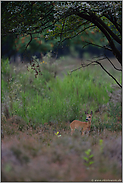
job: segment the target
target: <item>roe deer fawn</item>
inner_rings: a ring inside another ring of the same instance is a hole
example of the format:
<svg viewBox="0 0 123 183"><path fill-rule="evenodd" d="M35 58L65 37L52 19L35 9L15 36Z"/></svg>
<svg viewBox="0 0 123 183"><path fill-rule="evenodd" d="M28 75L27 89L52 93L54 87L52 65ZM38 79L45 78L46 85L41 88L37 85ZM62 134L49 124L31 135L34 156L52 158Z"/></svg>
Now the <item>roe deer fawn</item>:
<svg viewBox="0 0 123 183"><path fill-rule="evenodd" d="M82 130L82 135L84 135L84 132L87 131L89 132L90 130L92 115L93 114L92 110L90 114L89 114L86 112L85 111L86 117L86 121L88 122L83 122L76 120L73 121L70 125L71 131L71 135L72 135L76 128L77 129L80 130L78 129Z"/></svg>

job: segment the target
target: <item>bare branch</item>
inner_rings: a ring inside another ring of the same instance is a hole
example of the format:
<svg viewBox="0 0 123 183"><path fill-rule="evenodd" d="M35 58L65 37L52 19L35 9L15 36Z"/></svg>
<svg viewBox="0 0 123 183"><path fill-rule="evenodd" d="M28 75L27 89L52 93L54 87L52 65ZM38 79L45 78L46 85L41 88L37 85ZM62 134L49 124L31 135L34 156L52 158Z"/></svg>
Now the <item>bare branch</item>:
<svg viewBox="0 0 123 183"><path fill-rule="evenodd" d="M122 88L122 86L116 79L113 75L109 73L99 61L102 60L106 59L104 58L100 58L102 59L98 59L98 61L93 61L87 64L81 64L81 66L75 69L71 70L71 73L82 68L82 67L86 67L90 65L100 65L101 67L112 79ZM89 61L88 59L87 61Z"/></svg>
<svg viewBox="0 0 123 183"><path fill-rule="evenodd" d="M106 13L102 14L113 23L116 28L120 33L120 36L122 34L121 25L119 25L116 21L116 19L113 19L111 15L109 16L110 15Z"/></svg>
<svg viewBox="0 0 123 183"><path fill-rule="evenodd" d="M104 54L105 57L103 58L98 59L98 61L106 59L108 59L108 60L115 69L121 72L122 70L123 69L119 69L115 67L115 66L108 57ZM88 61L92 63L95 62L97 61L95 61L91 62L91 61L89 60L85 60ZM96 58L99 58L97 57L93 57L92 60ZM102 55L98 57L104 56ZM89 63L89 65L90 65L90 64ZM88 66L88 65L87 64L87 66Z"/></svg>
<svg viewBox="0 0 123 183"><path fill-rule="evenodd" d="M115 35L105 23L97 16L93 13L90 13L90 15L88 15L82 12L74 11L74 13L82 18L83 18L90 21L91 22L92 22L100 28L99 25L102 25L103 26L103 30L104 28L106 33L107 31L109 35L110 34L113 38L114 39L120 44L123 42L119 39L119 37Z"/></svg>
<svg viewBox="0 0 123 183"><path fill-rule="evenodd" d="M98 27L99 27L99 28L105 35L109 42L110 46L112 49L112 51L115 56L118 60L121 65L122 65L121 53L119 51L116 47L110 35L109 34L102 25L98 24L98 22L96 22Z"/></svg>
<svg viewBox="0 0 123 183"><path fill-rule="evenodd" d="M121 53L119 51L116 47L114 43L112 38L111 37L111 36L114 37L114 33L110 35L111 31L112 33L111 29L109 32L109 29L105 23L96 16L92 15L94 16L90 15L90 16L84 13L75 11L74 13L82 18L83 18L91 22L101 30L102 32L106 37L109 42L110 46L112 49L112 51L115 56L118 60L121 65L122 65ZM116 35L115 40L117 40L117 42L121 43L121 41Z"/></svg>
<svg viewBox="0 0 123 183"><path fill-rule="evenodd" d="M112 51L112 49L111 49L105 45L104 47L103 45L104 48L110 51Z"/></svg>
<svg viewBox="0 0 123 183"><path fill-rule="evenodd" d="M84 66L81 66L77 68L70 71L71 73L82 68Z"/></svg>
<svg viewBox="0 0 123 183"><path fill-rule="evenodd" d="M122 71L122 69L119 69L115 67L115 66L107 56L105 54L105 56L114 68L119 71Z"/></svg>
<svg viewBox="0 0 123 183"><path fill-rule="evenodd" d="M29 32L30 36L30 40L26 46L25 51L31 42L32 40L32 34L30 33Z"/></svg>
<svg viewBox="0 0 123 183"><path fill-rule="evenodd" d="M30 37L30 40L26 46L26 47L24 51L24 55L28 55L26 53L27 48L31 42L32 40L32 35L33 34L29 33Z"/></svg>
<svg viewBox="0 0 123 183"><path fill-rule="evenodd" d="M76 35L68 37L61 41L63 42L68 39L71 39L75 37L86 30L87 29L91 27L92 27L96 26L94 25L87 27L84 29L78 32Z"/></svg>
<svg viewBox="0 0 123 183"><path fill-rule="evenodd" d="M99 23L100 24L103 26L112 37L112 38L118 42L120 45L122 42L122 40L115 34L114 33L104 22L104 21L101 20L98 16L94 15L93 15L95 18Z"/></svg>
<svg viewBox="0 0 123 183"><path fill-rule="evenodd" d="M82 68L82 67L86 67L90 65L99 65L94 63L97 61L93 61L89 63L84 65L85 64L81 64L81 66L75 69L71 70L71 72L73 72ZM98 59L100 60L104 60L106 58L100 58L102 59ZM87 60L85 61L89 61L91 60Z"/></svg>
<svg viewBox="0 0 123 183"><path fill-rule="evenodd" d="M65 40L71 39L75 37L85 30L89 28L95 26L93 25L88 27L87 27L84 29L80 31L75 35L70 37L68 37L61 41L60 39L59 43L57 47L57 52L60 45L61 44L63 43L61 42L67 41Z"/></svg>
<svg viewBox="0 0 123 183"><path fill-rule="evenodd" d="M99 64L104 71L112 78L114 79L112 80L116 80L115 81L122 89L122 85L115 79L117 78L114 78L114 76L107 71L100 62L96 61L95 62Z"/></svg>
<svg viewBox="0 0 123 183"><path fill-rule="evenodd" d="M104 56L103 58L99 58L98 61L104 60L105 58ZM92 62L92 64L96 62L97 61L93 61L91 62L90 62L89 66ZM85 61L89 61L91 60L87 60ZM88 65L87 64L87 66L88 66Z"/></svg>
<svg viewBox="0 0 123 183"><path fill-rule="evenodd" d="M91 44L92 45L102 48L106 49L110 51L111 51L113 50L105 46L101 46L96 44L85 41L84 42L86 43L88 43L81 48L83 48Z"/></svg>
<svg viewBox="0 0 123 183"><path fill-rule="evenodd" d="M61 41L63 33L64 23L65 25L65 18L62 26L62 29L60 35L60 41Z"/></svg>

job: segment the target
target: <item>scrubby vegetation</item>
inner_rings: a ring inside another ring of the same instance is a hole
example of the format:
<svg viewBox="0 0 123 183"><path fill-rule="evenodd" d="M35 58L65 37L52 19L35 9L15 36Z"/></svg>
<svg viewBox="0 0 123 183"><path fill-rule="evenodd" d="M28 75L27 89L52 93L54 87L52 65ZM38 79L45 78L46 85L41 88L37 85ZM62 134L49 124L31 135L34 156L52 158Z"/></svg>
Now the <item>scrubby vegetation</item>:
<svg viewBox="0 0 123 183"><path fill-rule="evenodd" d="M115 95L114 91L117 91L117 87L114 88L115 84L104 72L97 67L84 68L75 72L69 73L61 78L58 74L60 62L52 64L45 60L41 63L37 60L32 65L24 66L9 65L8 60L2 60L2 80L1 84L2 96L2 129L1 133L2 137L2 181L88 181L101 179L102 180L106 179L115 180L113 179L121 180L121 131L122 127L121 122L121 95L118 100L113 101L111 95ZM85 120L85 111L90 112L92 109L93 115L91 129L89 136L86 135L82 137L80 133L76 132L71 137L69 123L75 119L83 121ZM116 77L120 78L121 76L114 73Z"/></svg>

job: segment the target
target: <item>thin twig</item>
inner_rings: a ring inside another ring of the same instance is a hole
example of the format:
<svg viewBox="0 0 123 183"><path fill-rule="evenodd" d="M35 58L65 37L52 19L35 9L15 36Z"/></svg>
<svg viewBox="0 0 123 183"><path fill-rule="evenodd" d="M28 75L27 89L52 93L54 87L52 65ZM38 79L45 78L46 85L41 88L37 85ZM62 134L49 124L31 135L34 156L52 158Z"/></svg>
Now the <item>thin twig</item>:
<svg viewBox="0 0 123 183"><path fill-rule="evenodd" d="M30 33L29 32L30 36L30 40L26 46L25 51L31 42L32 40L32 34Z"/></svg>
<svg viewBox="0 0 123 183"><path fill-rule="evenodd" d="M63 42L69 39L71 39L75 37L87 29L91 27L92 27L96 26L94 25L87 27L84 29L80 31L76 34L73 36L68 37L61 41Z"/></svg>
<svg viewBox="0 0 123 183"><path fill-rule="evenodd" d="M81 48L83 48L91 44L92 45L102 48L106 49L110 51L111 51L113 50L105 46L101 46L96 44L85 41L84 42L86 43L88 43Z"/></svg>
<svg viewBox="0 0 123 183"><path fill-rule="evenodd" d="M105 56L114 68L119 71L122 71L122 69L119 69L115 67L115 66L107 56L105 54Z"/></svg>
<svg viewBox="0 0 123 183"><path fill-rule="evenodd" d="M65 18L62 26L62 29L60 35L60 43L62 39L62 38L64 25L65 23Z"/></svg>
<svg viewBox="0 0 123 183"><path fill-rule="evenodd" d="M105 59L105 57L101 58L97 60L100 61ZM97 61L94 61L90 63L96 62ZM85 61L89 61L91 60L87 60Z"/></svg>
<svg viewBox="0 0 123 183"><path fill-rule="evenodd" d="M27 48L30 44L32 40L32 34L30 33L29 32L30 36L30 40L26 46L25 51L24 49L24 54L26 57L27 53L26 52ZM28 55L27 57L29 58Z"/></svg>
<svg viewBox="0 0 123 183"><path fill-rule="evenodd" d="M71 73L82 68L84 66L81 66L77 68L70 71Z"/></svg>
<svg viewBox="0 0 123 183"><path fill-rule="evenodd" d="M82 68L82 67L86 67L90 65L98 65L93 63L95 63L95 61L91 62L88 64L83 65L85 64L81 64L81 66L77 68L70 71L71 73Z"/></svg>
<svg viewBox="0 0 123 183"><path fill-rule="evenodd" d="M122 85L115 79L117 78L113 78L115 77L107 71L99 61L98 63L99 60L103 60L106 58L101 58L103 59L99 59L98 61L94 61L84 65L85 64L81 64L81 66L75 69L71 70L71 74L74 70L75 71L82 68L82 67L86 67L90 65L100 65L101 67L112 79L122 88ZM88 61L89 61L89 60L88 59Z"/></svg>
<svg viewBox="0 0 123 183"><path fill-rule="evenodd" d="M122 86L116 79L115 77L114 79L114 76L109 73L103 66L100 62L96 61L95 62L99 64L104 71L111 77L112 77L118 85L122 88Z"/></svg>

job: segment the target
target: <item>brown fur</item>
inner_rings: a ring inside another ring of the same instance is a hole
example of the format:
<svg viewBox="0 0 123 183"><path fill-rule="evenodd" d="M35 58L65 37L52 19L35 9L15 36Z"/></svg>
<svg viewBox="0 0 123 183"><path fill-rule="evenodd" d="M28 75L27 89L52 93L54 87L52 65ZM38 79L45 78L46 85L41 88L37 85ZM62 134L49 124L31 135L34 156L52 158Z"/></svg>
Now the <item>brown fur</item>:
<svg viewBox="0 0 123 183"><path fill-rule="evenodd" d="M76 120L75 120L70 124L71 132L71 136L75 130L75 129L79 129L82 130L82 135L84 135L84 132L87 131L89 132L90 131L91 123L92 115L93 113L92 110L90 114L87 114L85 111L86 117L87 122L83 122Z"/></svg>

